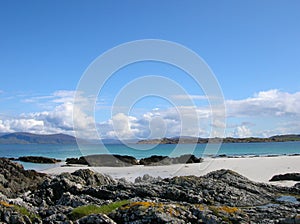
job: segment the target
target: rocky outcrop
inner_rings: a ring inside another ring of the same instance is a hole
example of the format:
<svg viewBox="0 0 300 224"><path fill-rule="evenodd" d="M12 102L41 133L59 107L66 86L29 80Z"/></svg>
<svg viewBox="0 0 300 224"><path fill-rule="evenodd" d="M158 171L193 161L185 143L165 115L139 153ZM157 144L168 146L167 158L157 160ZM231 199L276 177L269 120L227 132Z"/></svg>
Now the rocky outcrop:
<svg viewBox="0 0 300 224"><path fill-rule="evenodd" d="M162 156L154 155L150 157L144 158L139 161L135 158L131 156L121 155L111 155L104 154L100 155L95 155L83 156L79 158L67 158L66 161L67 164L77 164L93 166L103 166L118 167L122 166L143 165L150 166L159 165L184 164L189 163L199 163L203 161L203 159L190 154L181 155L181 156L173 158L166 156Z"/></svg>
<svg viewBox="0 0 300 224"><path fill-rule="evenodd" d="M199 163L203 161L203 159L202 158L198 158L195 156L190 154L186 154L178 157L172 158L171 158L167 156L156 156L156 155L146 158L140 160L140 165L152 166L157 165L165 165L178 164L195 163Z"/></svg>
<svg viewBox="0 0 300 224"><path fill-rule="evenodd" d="M50 158L38 156L22 156L24 157L19 157L18 160L23 162L40 163L44 163L49 164L61 162L62 161L54 158Z"/></svg>
<svg viewBox="0 0 300 224"><path fill-rule="evenodd" d="M230 170L218 170L201 177L193 176L186 176L161 179L146 175L136 179L135 183L128 182L124 179L120 180L115 180L109 176L94 172L87 169L82 169L72 173L64 173L53 177L41 176L37 173L34 174L43 181L38 188L32 188L31 192L24 194L24 189L14 193L18 198L14 200L8 199L5 192L0 197L0 222L11 223L111 223L225 223L299 223L300 206L300 190L295 187L291 188L274 186L266 184L256 183ZM21 173L25 172L22 167L7 160L1 160L7 172L11 171ZM75 209L79 215L72 215ZM10 179L14 180L11 174Z"/></svg>
<svg viewBox="0 0 300 224"><path fill-rule="evenodd" d="M37 189L38 185L44 181L45 179L45 174L37 173L36 171L30 170L25 171L23 167L20 163L13 162L8 159L2 158L0 160L0 192L7 196L8 197L16 197L21 193L23 193L30 190L34 190Z"/></svg>
<svg viewBox="0 0 300 224"><path fill-rule="evenodd" d="M140 165L170 165L171 163L171 159L167 156L163 156L153 155L153 156L146 158L141 159L140 161Z"/></svg>
<svg viewBox="0 0 300 224"><path fill-rule="evenodd" d="M75 164L84 165L88 165L88 163L85 159L84 157L79 157L81 158L67 158L66 160L66 164Z"/></svg>
<svg viewBox="0 0 300 224"><path fill-rule="evenodd" d="M300 181L300 173L286 173L288 174L283 174L275 175L268 181L283 181L287 180L292 181Z"/></svg>
<svg viewBox="0 0 300 224"><path fill-rule="evenodd" d="M134 202L117 210L117 211L110 214L110 217L118 223L183 223L181 224L188 223L246 223L250 221L248 216L240 209L232 207L224 206L211 206L201 205L177 204L173 204L162 202L143 201L141 202Z"/></svg>
<svg viewBox="0 0 300 224"><path fill-rule="evenodd" d="M92 166L102 166L119 167L135 165L138 165L138 161L134 157L130 156L122 155L100 154L102 155L93 155L83 156L78 159L76 158L67 158L66 161L67 164L80 164Z"/></svg>
<svg viewBox="0 0 300 224"><path fill-rule="evenodd" d="M139 164L142 165L148 165L146 166L153 165L164 165L179 164L198 163L202 162L203 160L202 158L198 158L195 156L190 154L186 154L178 157L172 158L171 158L167 156L160 156L154 155L150 157L146 158L140 160Z"/></svg>
<svg viewBox="0 0 300 224"><path fill-rule="evenodd" d="M117 182L109 176L94 172L88 169L81 169L71 173L63 173L57 176L52 179L47 179L41 184L40 189L35 192L38 197L34 197L30 198L31 203L38 205L45 203L46 198L46 203L51 204L55 203L62 204L68 204L64 203L65 199L61 197L66 197L65 193L70 193L74 195L79 195L80 199L76 198L70 199L68 203L73 204L79 203L80 204L86 204L94 200L88 197L84 197L82 194L83 191L93 190L93 189L103 185L112 185ZM85 195L89 195L87 192ZM38 200L42 198L44 200ZM77 199L77 202L73 200ZM77 207L76 205L72 207Z"/></svg>

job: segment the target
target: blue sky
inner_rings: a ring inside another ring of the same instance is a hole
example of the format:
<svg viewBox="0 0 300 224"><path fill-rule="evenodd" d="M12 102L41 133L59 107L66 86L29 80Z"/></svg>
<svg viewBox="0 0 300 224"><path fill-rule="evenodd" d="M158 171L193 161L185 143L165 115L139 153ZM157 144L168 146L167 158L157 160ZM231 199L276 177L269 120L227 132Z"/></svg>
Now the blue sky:
<svg viewBox="0 0 300 224"><path fill-rule="evenodd" d="M50 133L59 132L72 133L72 97L82 75L90 63L101 54L115 46L126 42L142 39L161 39L176 42L190 48L203 58L213 71L220 84L225 98L228 115L226 134L232 136L268 136L273 134L300 133L299 112L300 71L299 67L300 55L300 2L296 0L282 1L274 0L252 1L106 1L1 1L0 6L0 132L25 131L40 133ZM157 63L142 63L120 70L106 85L99 97L99 106L96 112L96 121L102 137L115 137L115 131L110 127L114 118L110 117L111 105L118 91L132 79L145 75L160 75L173 79L181 84L192 95L204 95L202 91L181 71L173 67ZM147 98L135 105L136 110L130 114L118 114L117 121L124 124L124 138L134 136L146 138L149 134L149 119L160 116L168 128L176 131L166 131L168 136L177 135L180 121L178 117L170 119L174 107L164 100ZM209 122L203 120L200 135L209 135ZM200 112L208 110L202 100L195 100Z"/></svg>

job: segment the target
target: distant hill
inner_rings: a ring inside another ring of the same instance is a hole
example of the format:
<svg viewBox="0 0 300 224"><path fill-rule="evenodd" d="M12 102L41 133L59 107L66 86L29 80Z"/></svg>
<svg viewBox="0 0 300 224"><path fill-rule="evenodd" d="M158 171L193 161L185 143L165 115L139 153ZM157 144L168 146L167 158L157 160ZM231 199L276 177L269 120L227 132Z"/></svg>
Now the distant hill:
<svg viewBox="0 0 300 224"><path fill-rule="evenodd" d="M17 133L12 133L0 135L0 144L77 144L75 136L69 136L71 135L61 134L42 135L23 132L15 132ZM181 142L180 143L187 144L192 144L199 143L197 144L212 142L220 143L218 142L227 143L239 143L262 142L279 142L296 141L300 141L300 135L291 134L289 135L279 135L273 136L266 138L250 137L246 138L236 138L228 137L223 139L219 138L203 138L189 137L187 136L180 138ZM145 144L177 144L179 143L179 137L172 137L174 138L151 139L138 141L135 139L129 139L124 141L124 142L134 144L132 143ZM102 143L107 144L122 144L122 141L114 139L102 139ZM101 142L98 140L88 140L78 139L81 143L92 144L98 144Z"/></svg>
<svg viewBox="0 0 300 224"><path fill-rule="evenodd" d="M64 134L63 134L41 135L23 132L18 132L14 133L7 134L0 136L0 144L76 144L76 138L72 136Z"/></svg>
<svg viewBox="0 0 300 224"><path fill-rule="evenodd" d="M7 135L5 134L10 134L5 132L0 132L0 136Z"/></svg>
<svg viewBox="0 0 300 224"><path fill-rule="evenodd" d="M277 141L300 141L300 135L291 134L289 135L278 135L270 137L272 140Z"/></svg>
<svg viewBox="0 0 300 224"><path fill-rule="evenodd" d="M18 132L14 133L0 133L0 144L77 144L76 139L74 136L63 134L42 135L29 133L25 132ZM102 139L102 141L98 140L88 139L89 140L83 139L77 139L78 140L83 144L100 144L101 142L105 144L114 144L135 143L139 140L134 139L130 139L123 141L122 141L115 139Z"/></svg>
<svg viewBox="0 0 300 224"><path fill-rule="evenodd" d="M300 141L300 135L292 134L288 135L281 135L273 136L266 138L251 137L243 138L238 138L228 137L223 139L219 138L204 138L188 137L184 137L180 138L180 143L185 144L193 144L198 143L198 144L211 142L220 143L220 142L225 143L236 143L267 142L281 142L296 141ZM142 140L137 143L139 144L178 144L179 142L179 137L175 137L173 138L152 139L146 140Z"/></svg>

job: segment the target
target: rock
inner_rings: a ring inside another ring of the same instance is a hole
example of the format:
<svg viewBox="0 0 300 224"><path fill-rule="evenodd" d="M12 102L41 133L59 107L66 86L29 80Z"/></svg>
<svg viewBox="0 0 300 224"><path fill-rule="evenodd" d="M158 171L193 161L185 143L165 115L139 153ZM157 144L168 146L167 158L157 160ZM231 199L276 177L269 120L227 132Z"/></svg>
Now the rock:
<svg viewBox="0 0 300 224"><path fill-rule="evenodd" d="M142 165L148 165L146 166L153 165L163 165L178 164L195 163L199 163L203 161L203 159L202 158L198 158L195 156L191 154L186 154L178 157L172 158L171 158L167 156L161 156L153 155L153 156L141 159L139 164Z"/></svg>
<svg viewBox="0 0 300 224"><path fill-rule="evenodd" d="M15 210L14 206L8 203L6 203L6 204L1 201L0 206L0 223L4 223L21 224L31 224L33 223L31 219L26 215ZM36 219L34 223L40 223L38 219Z"/></svg>
<svg viewBox="0 0 300 224"><path fill-rule="evenodd" d="M89 203L85 200L79 197L80 196L72 195L71 193L67 192L65 193L63 193L63 194L59 200L58 200L56 204L58 205L69 206L75 208L84 205L88 204Z"/></svg>
<svg viewBox="0 0 300 224"><path fill-rule="evenodd" d="M133 157L132 156L120 155L100 154L102 155L90 155L81 157L78 159L74 158L70 158L66 159L66 163L69 164L82 164L92 166L105 166L120 167L125 166L138 165L138 161Z"/></svg>
<svg viewBox="0 0 300 224"><path fill-rule="evenodd" d="M89 195L98 199L102 199L107 200L116 199L116 192L104 189L98 188L90 188L83 190L82 193L88 195Z"/></svg>
<svg viewBox="0 0 300 224"><path fill-rule="evenodd" d="M176 158L175 157L173 163L185 164L192 163L198 163L203 162L203 159L202 158L198 158L194 155L190 154L184 154L186 155L182 155Z"/></svg>
<svg viewBox="0 0 300 224"><path fill-rule="evenodd" d="M176 164L195 163L199 163L203 161L203 159L202 158L198 158L192 154L188 154L173 158L169 158L168 156L160 156L154 155L150 157L145 158L141 159L138 163L137 159L131 156L121 155L113 155L103 154L101 155L94 155L84 156L79 158L70 158L66 159L66 163L69 164L77 164L93 166L105 166L118 167L122 166L141 165L165 165Z"/></svg>
<svg viewBox="0 0 300 224"><path fill-rule="evenodd" d="M287 180L296 181L300 181L300 173L288 173L284 174L275 175L268 181L282 181Z"/></svg>
<svg viewBox="0 0 300 224"><path fill-rule="evenodd" d="M91 214L93 215L85 216L81 218L74 223L78 224L117 224L113 220L106 215L104 214Z"/></svg>
<svg viewBox="0 0 300 224"><path fill-rule="evenodd" d="M296 183L294 186L294 188L299 189L300 191L300 183Z"/></svg>
<svg viewBox="0 0 300 224"><path fill-rule="evenodd" d="M298 201L292 203L286 200L279 200L278 197L292 195L296 198L300 198L300 191L297 187L288 188L253 182L237 173L230 170L218 170L201 177L193 176L184 176L162 179L145 175L136 179L134 183L123 180L115 180L109 176L94 172L88 169L82 169L71 173L63 173L54 177L43 176L44 182L29 193L20 195L20 198L10 199L3 193L0 197L0 222L9 223L72 223L190 223L239 223L243 224L250 223L299 223L300 207ZM118 202L126 199L125 204L112 211L107 216L100 214L96 209L94 214L88 215L75 221L70 220L73 209L80 206L91 205L102 206L106 205L110 206L112 202ZM10 162L3 168L8 172L20 172L19 176L25 172L17 164ZM9 185L11 180L7 177L6 173L0 173L0 184ZM26 209L28 214L38 214L40 217L26 216L22 214L22 209ZM198 161L193 157L190 162ZM19 204L18 208L11 204ZM172 163L175 158L169 158ZM14 178L12 173L9 178ZM174 162L182 162L181 159ZM19 171L15 166L20 168Z"/></svg>
<svg viewBox="0 0 300 224"><path fill-rule="evenodd" d="M85 157L80 157L79 159L77 158L67 158L66 161L67 164L76 164L85 165L89 165L88 162L83 158Z"/></svg>
<svg viewBox="0 0 300 224"><path fill-rule="evenodd" d="M59 205L68 206L74 208L85 205L90 204L104 204L105 202L104 200L100 200L96 198L92 197L88 195L83 194L79 195L72 195L71 193L67 192L62 195L62 196L57 202L56 204Z"/></svg>
<svg viewBox="0 0 300 224"><path fill-rule="evenodd" d="M139 164L135 157L130 156L126 155L112 155L115 157L125 163L129 165L139 165Z"/></svg>
<svg viewBox="0 0 300 224"><path fill-rule="evenodd" d="M37 172L32 170L24 170L23 166L20 164L13 162L8 159L2 158L0 158L0 192L7 196L8 197L12 197L12 198L16 197L21 193L23 193L27 191L37 189L38 185L45 179L46 175Z"/></svg>
<svg viewBox="0 0 300 224"><path fill-rule="evenodd" d="M203 203L203 196L194 192L188 191L187 189L183 189L177 186L173 186L171 185L167 187L164 187L161 193L160 197L174 201L187 202L195 204Z"/></svg>
<svg viewBox="0 0 300 224"><path fill-rule="evenodd" d="M24 224L26 223L21 215L17 213L13 213L13 215L12 213L9 219L9 223L14 224Z"/></svg>
<svg viewBox="0 0 300 224"><path fill-rule="evenodd" d="M41 188L35 193L39 196L37 198L50 199L45 203L52 204L51 202L55 202L60 199L64 193L69 192L73 194L77 195L81 194L83 189L87 187L92 188L99 186L111 184L115 184L117 182L109 176L94 172L88 169L81 169L71 173L63 173L53 178L54 179L44 181L41 185ZM36 202L35 204L42 203L40 202Z"/></svg>
<svg viewBox="0 0 300 224"><path fill-rule="evenodd" d="M59 222L60 223L62 222L67 223L69 221L67 216L64 214L60 213L56 213L54 214L49 216L44 219L43 218L43 223L55 223Z"/></svg>
<svg viewBox="0 0 300 224"><path fill-rule="evenodd" d="M182 206L177 206L173 204L161 203L152 202L146 201L140 202L134 202L128 205L118 209L116 212L109 214L110 217L118 223L179 223L197 223L197 218L189 210Z"/></svg>
<svg viewBox="0 0 300 224"><path fill-rule="evenodd" d="M295 216L282 219L280 221L281 224L300 224L300 215L295 215Z"/></svg>
<svg viewBox="0 0 300 224"><path fill-rule="evenodd" d="M58 159L44 157L38 156L25 156L23 157L19 157L18 160L23 162L40 163L47 163L49 164L61 162L61 160L56 160Z"/></svg>
<svg viewBox="0 0 300 224"><path fill-rule="evenodd" d="M146 174L144 175L142 176L144 177L140 177L140 176L135 179L135 183L151 183L159 181L163 180L162 179L161 177L153 177L148 174Z"/></svg>
<svg viewBox="0 0 300 224"><path fill-rule="evenodd" d="M108 175L103 174L99 173L96 173L89 169L81 169L72 173L71 175L76 176L81 178L85 181L85 185L94 186L98 186L111 184L115 184L116 182L115 180Z"/></svg>
<svg viewBox="0 0 300 224"><path fill-rule="evenodd" d="M230 206L249 206L260 205L265 204L272 200L276 198L275 193L281 190L274 186L268 186L252 182L248 179L232 171L228 170L219 170L210 173L202 177L189 176L185 177L175 177L167 181L168 186L175 187L178 189L183 188L185 193L192 190L193 193L190 195L197 195L198 198L203 198L204 202L212 204L222 204ZM184 196L183 199L187 199L187 202L194 203L193 201L189 201L189 198L195 198L191 197ZM168 198L172 197L174 198L176 196L167 196ZM181 186L179 188L175 186ZM182 190L177 192L180 193Z"/></svg>
<svg viewBox="0 0 300 224"><path fill-rule="evenodd" d="M153 155L153 156L146 158L141 159L139 163L141 165L168 165L172 164L171 159L167 156L161 156Z"/></svg>
<svg viewBox="0 0 300 224"><path fill-rule="evenodd" d="M214 156L214 158L225 158L229 157L225 154L222 154Z"/></svg>
<svg viewBox="0 0 300 224"><path fill-rule="evenodd" d="M73 209L72 207L66 206L57 205L53 206L39 207L39 211L38 213L43 220L44 220L48 217L59 214L60 217L63 213L63 215L68 215ZM49 220L54 220L51 218L49 218ZM66 216L62 216L64 217Z"/></svg>

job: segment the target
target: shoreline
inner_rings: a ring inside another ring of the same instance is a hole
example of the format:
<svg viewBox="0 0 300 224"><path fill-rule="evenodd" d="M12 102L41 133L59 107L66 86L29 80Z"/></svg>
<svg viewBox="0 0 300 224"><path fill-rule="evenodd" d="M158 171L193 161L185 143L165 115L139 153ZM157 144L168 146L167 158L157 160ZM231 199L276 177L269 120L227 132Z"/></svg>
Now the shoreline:
<svg viewBox="0 0 300 224"><path fill-rule="evenodd" d="M222 169L230 169L244 176L253 181L258 182L290 187L298 182L292 181L288 181L268 182L274 175L287 173L300 172L300 155L287 155L271 156L267 156L252 156L233 158L229 157L205 158L203 162L199 163L185 164L177 164L158 166L149 166L137 165L126 167L92 167L81 165L74 165L62 166L39 171L40 172L55 175L65 172L73 172L79 169L90 169L96 172L107 174L117 179L124 178L129 181L133 182L138 177L147 174L154 177L168 178L176 176L186 176L191 175L198 176L202 176L210 172Z"/></svg>

